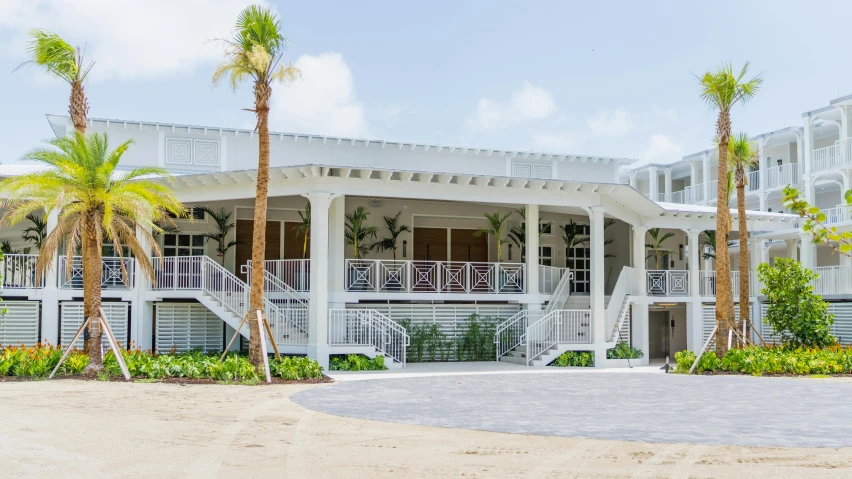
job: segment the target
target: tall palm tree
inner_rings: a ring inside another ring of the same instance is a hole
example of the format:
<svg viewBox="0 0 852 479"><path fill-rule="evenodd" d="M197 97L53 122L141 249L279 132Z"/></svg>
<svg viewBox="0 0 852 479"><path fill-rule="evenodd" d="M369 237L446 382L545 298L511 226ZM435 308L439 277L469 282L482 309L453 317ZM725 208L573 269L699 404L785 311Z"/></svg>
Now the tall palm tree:
<svg viewBox="0 0 852 479"><path fill-rule="evenodd" d="M47 224L43 217L39 217L34 213L30 213L25 218L31 222L31 225L24 229L22 235L23 240L33 243L36 249L40 249L47 235Z"/></svg>
<svg viewBox="0 0 852 479"><path fill-rule="evenodd" d="M217 229L215 233L206 233L202 235L205 237L205 243L213 239L217 244L216 249L217 255L220 259L220 264L224 265L225 254L231 249L242 242L237 240L228 241L227 238L231 231L235 229L235 223L231 218L233 213L226 213L223 207L218 212L205 205L196 207L213 219Z"/></svg>
<svg viewBox="0 0 852 479"><path fill-rule="evenodd" d="M272 94L271 83L292 81L299 71L288 64L281 64L282 57L287 41L281 32L281 25L276 15L268 8L252 5L243 10L238 17L232 40L222 40L227 48L226 59L214 72L212 80L215 86L226 77L234 91L245 80L252 80L255 100L254 106L250 111L254 112L257 118L256 130L258 134L259 150L252 242L252 258L251 287L249 305L251 311L263 311L264 263L265 259L270 151L270 144L268 120L270 99ZM249 359L258 368L262 366L264 360L260 342L260 334L257 321L249 321L250 332Z"/></svg>
<svg viewBox="0 0 852 479"><path fill-rule="evenodd" d="M353 212L345 214L345 233L344 231L345 244L353 246L353 257L356 259L362 259L374 246L367 241L370 239L375 239L378 231L377 227L366 225L369 214L369 209L363 206L358 206Z"/></svg>
<svg viewBox="0 0 852 479"><path fill-rule="evenodd" d="M384 238L377 242L374 246L377 250L382 251L391 250L393 254L393 259L396 260L397 244L399 235L404 232L411 232L411 229L406 225L400 224L401 210L393 217L385 216L383 217L389 236Z"/></svg>
<svg viewBox="0 0 852 479"><path fill-rule="evenodd" d="M663 243L667 240L675 236L674 232L668 232L660 236L661 231L660 228L650 228L647 233L651 238L651 242L644 245L648 248L652 250L652 252L646 256L646 259L651 258L655 258L655 269L660 270L660 260L663 258L667 258L670 253L670 251L663 249Z"/></svg>
<svg viewBox="0 0 852 479"><path fill-rule="evenodd" d="M303 237L303 248L302 259L307 259L308 245L310 236L311 222L311 205L309 200L305 206L304 212L298 212L301 219L301 223L293 229L297 234L297 239L301 234Z"/></svg>
<svg viewBox="0 0 852 479"><path fill-rule="evenodd" d="M106 135L96 134L84 135L77 133L74 137L64 136L50 141L51 148L36 148L24 158L51 166L45 171L9 178L0 182L0 189L8 194L11 204L1 223L14 225L32 212L43 209L46 215L58 211L58 225L46 238L39 252L38 275L43 276L57 253L58 246L64 241L66 256L73 257L77 251L82 251L84 313L87 318L98 317L101 304L102 249L104 241L111 243L120 258L125 244L132 253L144 274L153 279L153 267L139 239L144 239L152 248L155 255L162 255L149 229L159 231L156 221L168 221L168 214L183 216L186 211L163 184L142 178L147 175L168 175L161 168L141 167L125 172L116 171L118 164L132 142L126 141L110 152ZM90 333L87 350L89 354L88 372L95 373L103 369L100 349L101 333L98 322L93 321L89 327Z"/></svg>
<svg viewBox="0 0 852 479"><path fill-rule="evenodd" d="M737 192L737 200L740 265L740 292L738 331L742 330L742 323L748 324L750 315L749 306L749 283L750 269L748 239L748 232L746 219L745 196L745 187L748 183L747 169L757 164L758 155L752 146L747 134L740 132L732 137L729 146L728 158L732 170Z"/></svg>
<svg viewBox="0 0 852 479"><path fill-rule="evenodd" d="M717 196L720 200L728 197L728 184L722 179L726 178L728 167L728 145L731 133L731 108L738 103L745 103L754 97L761 85L763 79L759 76L746 80L750 65L747 61L739 73L735 73L731 63L725 63L715 71L709 71L699 77L701 98L718 111L716 126L716 133L719 149ZM732 287L730 276L730 262L727 242L729 230L728 222L729 206L721 201L717 201L717 247L716 276L717 280L716 311L716 354L720 359L727 351L727 338L729 330L735 326L733 322L734 317Z"/></svg>
<svg viewBox="0 0 852 479"><path fill-rule="evenodd" d="M85 135L87 127L87 116L89 108L83 85L95 62L85 63L83 49L73 47L56 34L42 30L34 29L29 32L30 40L28 47L29 60L21 65L34 64L41 67L50 74L70 84L71 88L69 107L69 114L76 131Z"/></svg>
<svg viewBox="0 0 852 479"><path fill-rule="evenodd" d="M501 263L503 258L502 251L502 246L505 241L504 236L504 231L507 219L511 216L512 212L501 215L497 212L492 213L485 213L484 217L488 220L489 226L485 228L480 228L475 231L474 236L479 237L483 235L495 236L497 243L498 263Z"/></svg>

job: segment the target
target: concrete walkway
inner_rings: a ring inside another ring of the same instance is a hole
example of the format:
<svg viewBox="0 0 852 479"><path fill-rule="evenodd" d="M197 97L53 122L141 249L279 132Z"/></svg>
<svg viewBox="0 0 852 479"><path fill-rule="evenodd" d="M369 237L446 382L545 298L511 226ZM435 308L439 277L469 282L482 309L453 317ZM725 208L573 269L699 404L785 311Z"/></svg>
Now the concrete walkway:
<svg viewBox="0 0 852 479"><path fill-rule="evenodd" d="M809 447L852 447L852 383L829 379L761 378L738 376L693 376L607 372L571 373L543 372L523 374L497 371L476 374L405 377L400 373L389 381L344 381L298 393L291 398L304 407L336 415L381 421L502 432L613 440L754 446Z"/></svg>

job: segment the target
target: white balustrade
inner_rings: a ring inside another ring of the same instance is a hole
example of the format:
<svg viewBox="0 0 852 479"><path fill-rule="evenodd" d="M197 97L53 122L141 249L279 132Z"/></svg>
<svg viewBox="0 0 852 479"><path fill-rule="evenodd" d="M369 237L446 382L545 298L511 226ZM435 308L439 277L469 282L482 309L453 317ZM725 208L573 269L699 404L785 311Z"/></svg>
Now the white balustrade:
<svg viewBox="0 0 852 479"><path fill-rule="evenodd" d="M666 197L666 193L662 192L659 192L657 196L658 196L657 199L658 202L667 202Z"/></svg>
<svg viewBox="0 0 852 479"><path fill-rule="evenodd" d="M527 352L525 356L529 365L544 352L554 346L561 343L572 344L588 344L593 342L591 310L567 310L561 309L550 312L528 325L524 337Z"/></svg>
<svg viewBox="0 0 852 479"><path fill-rule="evenodd" d="M746 191L751 192L756 191L760 189L760 180L759 171L752 171L747 173L747 180Z"/></svg>
<svg viewBox="0 0 852 479"><path fill-rule="evenodd" d="M268 270L264 270L264 294L265 298L276 306L278 312L288 324L295 326L296 330L294 333L308 335L309 302L298 292L282 281ZM243 271L249 279L249 286L251 283L251 260L249 263L243 267Z"/></svg>
<svg viewBox="0 0 852 479"><path fill-rule="evenodd" d="M836 141L834 144L827 147L812 150L813 172L829 170L852 162L852 142L845 139Z"/></svg>
<svg viewBox="0 0 852 479"><path fill-rule="evenodd" d="M821 267L813 268L813 272L820 276L811 283L814 289L814 293L819 295L848 294L852 291L852 266L830 266L826 267Z"/></svg>
<svg viewBox="0 0 852 479"><path fill-rule="evenodd" d="M832 225L848 221L852 221L852 206L840 204L835 207L820 210L820 213L825 214L825 219L824 224L828 225Z"/></svg>
<svg viewBox="0 0 852 479"><path fill-rule="evenodd" d="M567 268L561 268L557 267L540 265L538 268L539 282L539 292L542 294L552 295L565 274L571 274Z"/></svg>
<svg viewBox="0 0 852 479"><path fill-rule="evenodd" d="M134 283L135 259L131 258L109 257L102 257L101 289L131 289ZM81 256L76 256L69 258L65 256L59 256L59 263L58 280L60 289L83 289L83 261Z"/></svg>
<svg viewBox="0 0 852 479"><path fill-rule="evenodd" d="M685 191L687 191L686 197L687 199L686 203L691 204L698 203L704 201L704 196L703 183L700 183L685 187Z"/></svg>
<svg viewBox="0 0 852 479"><path fill-rule="evenodd" d="M791 185L795 185L802 182L802 171L799 167L799 163L790 163L766 169L767 189L782 188Z"/></svg>
<svg viewBox="0 0 852 479"><path fill-rule="evenodd" d="M699 275L700 279L699 288L699 294L702 296L716 296L717 287L716 284L716 271L700 271ZM731 271L732 291L733 297L740 297L740 271ZM759 283L756 279L756 272L752 271L749 278L749 290L752 297L760 295L759 287Z"/></svg>
<svg viewBox="0 0 852 479"><path fill-rule="evenodd" d="M498 359L524 342L526 330L530 323L538 320L545 314L541 311L522 310L497 326L495 333L496 357L497 361Z"/></svg>
<svg viewBox="0 0 852 479"><path fill-rule="evenodd" d="M38 289L44 287L44 278L38 278L38 255L20 254L6 254L0 264L0 271L2 271L2 282L0 282L0 290L9 289Z"/></svg>
<svg viewBox="0 0 852 479"><path fill-rule="evenodd" d="M688 270L646 270L646 294L653 296L685 296L689 294L688 281Z"/></svg>
<svg viewBox="0 0 852 479"><path fill-rule="evenodd" d="M708 200L713 200L717 199L718 195L718 180L713 180L710 183L709 189L710 187L709 196Z"/></svg>
<svg viewBox="0 0 852 479"><path fill-rule="evenodd" d="M290 259L288 260L267 260L264 262L266 271L270 272L272 275L297 292L306 292L310 290L310 259ZM247 263L251 266L251 260Z"/></svg>
<svg viewBox="0 0 852 479"><path fill-rule="evenodd" d="M426 293L477 293L500 294L519 294L525 292L525 265L518 263L489 263L383 260L346 259L346 291L355 292Z"/></svg>
<svg viewBox="0 0 852 479"><path fill-rule="evenodd" d="M374 347L382 353L405 365L406 361L406 351L410 341L405 328L377 311L366 309L329 309L328 314L328 345L369 346Z"/></svg>
<svg viewBox="0 0 852 479"><path fill-rule="evenodd" d="M673 203L683 204L687 203L686 193L689 191L685 190L678 191L672 192L670 202Z"/></svg>

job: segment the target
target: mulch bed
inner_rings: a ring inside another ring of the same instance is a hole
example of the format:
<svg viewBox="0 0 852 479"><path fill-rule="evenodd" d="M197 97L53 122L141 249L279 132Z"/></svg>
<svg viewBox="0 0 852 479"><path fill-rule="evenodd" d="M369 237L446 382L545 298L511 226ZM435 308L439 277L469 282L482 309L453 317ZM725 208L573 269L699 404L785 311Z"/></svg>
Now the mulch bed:
<svg viewBox="0 0 852 479"><path fill-rule="evenodd" d="M194 384L247 385L241 382L227 382L204 378L193 379L176 377L153 380L139 377L126 381L122 376L114 376L109 378L109 382L150 382L174 384L181 385ZM264 379L257 383L252 383L251 386L263 386L305 384L315 384L330 383L334 380L324 375L320 378L297 380L285 380L274 376L271 383L266 383ZM47 380L47 377L41 378L20 377L12 376L1 376L0 382L19 382ZM98 381L98 377L78 375L55 376L55 380L69 380Z"/></svg>

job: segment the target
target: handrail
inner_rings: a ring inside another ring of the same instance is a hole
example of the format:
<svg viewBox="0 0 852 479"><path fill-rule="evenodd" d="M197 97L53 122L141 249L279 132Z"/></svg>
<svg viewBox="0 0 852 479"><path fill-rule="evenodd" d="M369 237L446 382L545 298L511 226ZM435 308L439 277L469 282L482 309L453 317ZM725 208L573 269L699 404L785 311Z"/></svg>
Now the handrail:
<svg viewBox="0 0 852 479"><path fill-rule="evenodd" d="M38 255L26 254L6 254L0 264L0 271L2 271L2 282L0 282L0 290L5 289L37 289L44 288L45 280L43 276L37 282L37 275Z"/></svg>
<svg viewBox="0 0 852 479"><path fill-rule="evenodd" d="M567 310L562 309L552 311L526 327L525 339L527 352L526 357L527 364L531 365L533 361L550 348L560 343L579 344L587 344L592 343L592 323L591 310Z"/></svg>
<svg viewBox="0 0 852 479"><path fill-rule="evenodd" d="M101 257L101 289L132 289L134 284L135 259L131 257ZM70 258L66 256L59 256L58 288L63 289L83 289L83 256L74 256Z"/></svg>
<svg viewBox="0 0 852 479"><path fill-rule="evenodd" d="M820 295L845 294L852 292L852 266L848 265L840 265L836 266L816 267L811 270L818 275L818 278L812 281L813 292Z"/></svg>
<svg viewBox="0 0 852 479"><path fill-rule="evenodd" d="M277 279L297 292L308 292L310 289L310 259L286 259L282 260L264 260L264 269ZM251 260L249 260L247 265L251 266Z"/></svg>
<svg viewBox="0 0 852 479"><path fill-rule="evenodd" d="M689 290L688 286L689 276L687 270L646 270L646 294L653 296L685 296L689 294Z"/></svg>
<svg viewBox="0 0 852 479"><path fill-rule="evenodd" d="M521 294L526 292L525 265L521 263L500 263L444 261L347 259L345 263L346 277L345 290L353 292L414 293L456 293Z"/></svg>
<svg viewBox="0 0 852 479"><path fill-rule="evenodd" d="M612 340L612 335L617 333L616 326L620 326L618 324L624 301L628 299L628 294L635 294L635 286L637 282L636 271L633 267L624 267L620 273L618 279L610 297L609 303L606 308L605 315L605 334L607 334L606 341Z"/></svg>
<svg viewBox="0 0 852 479"><path fill-rule="evenodd" d="M350 345L371 346L405 366L407 348L410 343L410 339L404 327L375 310L365 309L329 309L328 314L328 344L333 345Z"/></svg>
<svg viewBox="0 0 852 479"><path fill-rule="evenodd" d="M308 301L299 295L295 290L275 276L269 270L264 269L264 293L283 294L285 298L277 298L273 299L271 294L265 295L265 300L273 304L285 321L289 322L301 332L307 334L308 330L309 305ZM250 280L252 271L251 261L241 268Z"/></svg>
<svg viewBox="0 0 852 479"><path fill-rule="evenodd" d="M564 275L570 273L568 268L541 265L538 267L539 275L539 293L544 294L553 294L558 286L560 281Z"/></svg>
<svg viewBox="0 0 852 479"><path fill-rule="evenodd" d="M540 311L521 310L516 314L501 323L496 327L495 331L496 359L498 359L524 342L526 330L531 319L536 320L540 318L544 313Z"/></svg>
<svg viewBox="0 0 852 479"><path fill-rule="evenodd" d="M561 278L544 311L546 315L556 309L561 309L565 304L570 294L570 286L573 279L573 271L568 271Z"/></svg>

